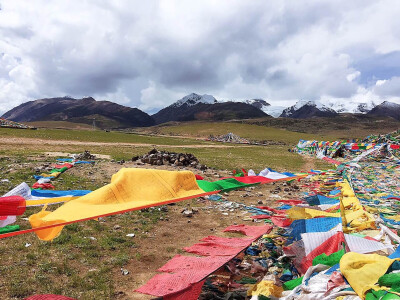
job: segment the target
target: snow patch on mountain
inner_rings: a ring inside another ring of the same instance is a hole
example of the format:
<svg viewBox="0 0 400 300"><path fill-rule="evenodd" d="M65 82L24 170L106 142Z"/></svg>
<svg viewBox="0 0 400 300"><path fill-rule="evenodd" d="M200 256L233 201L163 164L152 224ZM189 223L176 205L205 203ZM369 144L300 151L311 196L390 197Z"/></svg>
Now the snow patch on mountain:
<svg viewBox="0 0 400 300"><path fill-rule="evenodd" d="M251 99L249 100L248 100L243 101L247 104L249 104L258 108L267 114L273 117L279 117L282 112L285 108L286 107L280 106L275 106L270 104L264 100L262 99Z"/></svg>
<svg viewBox="0 0 400 300"><path fill-rule="evenodd" d="M183 105L190 106L191 106L195 105L199 103L212 104L217 103L217 100L211 95L203 94L205 95L199 95L195 93L192 93L188 95L179 100L170 106L173 107L179 107Z"/></svg>
<svg viewBox="0 0 400 300"><path fill-rule="evenodd" d="M336 99L334 100L323 100L325 101L317 100L300 100L296 102L296 104L283 110L282 116L288 117L298 110L302 107L306 105L315 107L322 111L328 112L347 113L358 113L365 114L374 108L377 104L373 101L360 102L345 100L340 100Z"/></svg>
<svg viewBox="0 0 400 300"><path fill-rule="evenodd" d="M399 104L393 102L385 101L382 103L381 103L380 107L391 108L393 108L398 109L400 106Z"/></svg>
<svg viewBox="0 0 400 300"><path fill-rule="evenodd" d="M321 101L303 100L299 100L292 106L287 108L282 111L281 117L289 117L293 115L294 113L300 109L305 106L314 107L323 112L333 113L337 112L335 110L320 102Z"/></svg>
<svg viewBox="0 0 400 300"><path fill-rule="evenodd" d="M359 102L344 100L337 100L333 101L334 100L326 102L326 106L327 106L332 109L339 113L360 113L364 114L367 113L374 108L377 104L373 101Z"/></svg>
<svg viewBox="0 0 400 300"><path fill-rule="evenodd" d="M285 108L286 107L280 106L275 106L271 105L262 109L265 113L275 118L279 117L282 113Z"/></svg>

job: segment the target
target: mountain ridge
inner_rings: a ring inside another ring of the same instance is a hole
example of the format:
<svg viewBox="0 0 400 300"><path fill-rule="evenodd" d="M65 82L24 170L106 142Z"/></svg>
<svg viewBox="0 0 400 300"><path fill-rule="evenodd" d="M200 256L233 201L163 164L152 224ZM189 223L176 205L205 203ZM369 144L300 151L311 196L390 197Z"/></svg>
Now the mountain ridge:
<svg viewBox="0 0 400 300"><path fill-rule="evenodd" d="M201 95L192 93L164 108L152 115L153 118L157 124L173 121L211 120L222 120L243 119L250 118L267 117L268 115L261 110L254 106L243 102L218 102L213 96L205 94Z"/></svg>
<svg viewBox="0 0 400 300"><path fill-rule="evenodd" d="M75 99L71 97L56 97L54 98L47 98L39 99L27 102L20 105L3 114L4 118L19 122L46 121L68 121L78 123L92 124L94 119L96 119L96 125L101 128L123 128L144 126L151 126L155 124L153 119L146 113L136 108L132 108L108 101L96 101L93 97L88 97L79 99Z"/></svg>

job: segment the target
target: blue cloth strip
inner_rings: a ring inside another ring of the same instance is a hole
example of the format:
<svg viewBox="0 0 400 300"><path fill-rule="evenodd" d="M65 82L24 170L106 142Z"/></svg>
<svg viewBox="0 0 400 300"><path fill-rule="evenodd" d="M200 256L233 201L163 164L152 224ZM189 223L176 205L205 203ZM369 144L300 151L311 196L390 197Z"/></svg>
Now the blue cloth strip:
<svg viewBox="0 0 400 300"><path fill-rule="evenodd" d="M83 196L91 192L90 190L40 190L32 189L31 191L31 195L37 197L42 197L51 198L55 197L72 196Z"/></svg>

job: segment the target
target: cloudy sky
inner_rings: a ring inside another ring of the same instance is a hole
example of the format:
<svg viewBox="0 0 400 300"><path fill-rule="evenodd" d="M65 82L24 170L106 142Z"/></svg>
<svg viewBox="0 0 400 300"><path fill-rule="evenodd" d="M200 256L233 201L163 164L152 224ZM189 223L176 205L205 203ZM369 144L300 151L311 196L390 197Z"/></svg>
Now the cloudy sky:
<svg viewBox="0 0 400 300"><path fill-rule="evenodd" d="M0 0L0 114L27 100L68 95L75 97L91 96L154 112L191 92L212 94L218 99L238 99L263 98L275 105L287 105L299 99L321 100L332 99L362 102L367 100L400 102L400 1L371 0L333 1L253 1L217 0L213 1L169 0L162 1L102 0L66 0L48 1Z"/></svg>

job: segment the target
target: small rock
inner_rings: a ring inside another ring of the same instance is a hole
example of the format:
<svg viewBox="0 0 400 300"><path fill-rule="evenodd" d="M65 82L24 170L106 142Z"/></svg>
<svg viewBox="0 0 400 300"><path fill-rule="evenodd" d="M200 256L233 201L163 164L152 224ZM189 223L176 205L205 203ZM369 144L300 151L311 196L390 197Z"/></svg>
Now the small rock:
<svg viewBox="0 0 400 300"><path fill-rule="evenodd" d="M127 274L128 276L129 272L127 269L121 268L121 271L122 275L126 276Z"/></svg>
<svg viewBox="0 0 400 300"><path fill-rule="evenodd" d="M182 213L184 216L188 217L192 217L193 215L193 211L189 209L185 209Z"/></svg>
<svg viewBox="0 0 400 300"><path fill-rule="evenodd" d="M113 227L115 231L116 230L117 230L121 228L121 226L120 225L116 225Z"/></svg>

